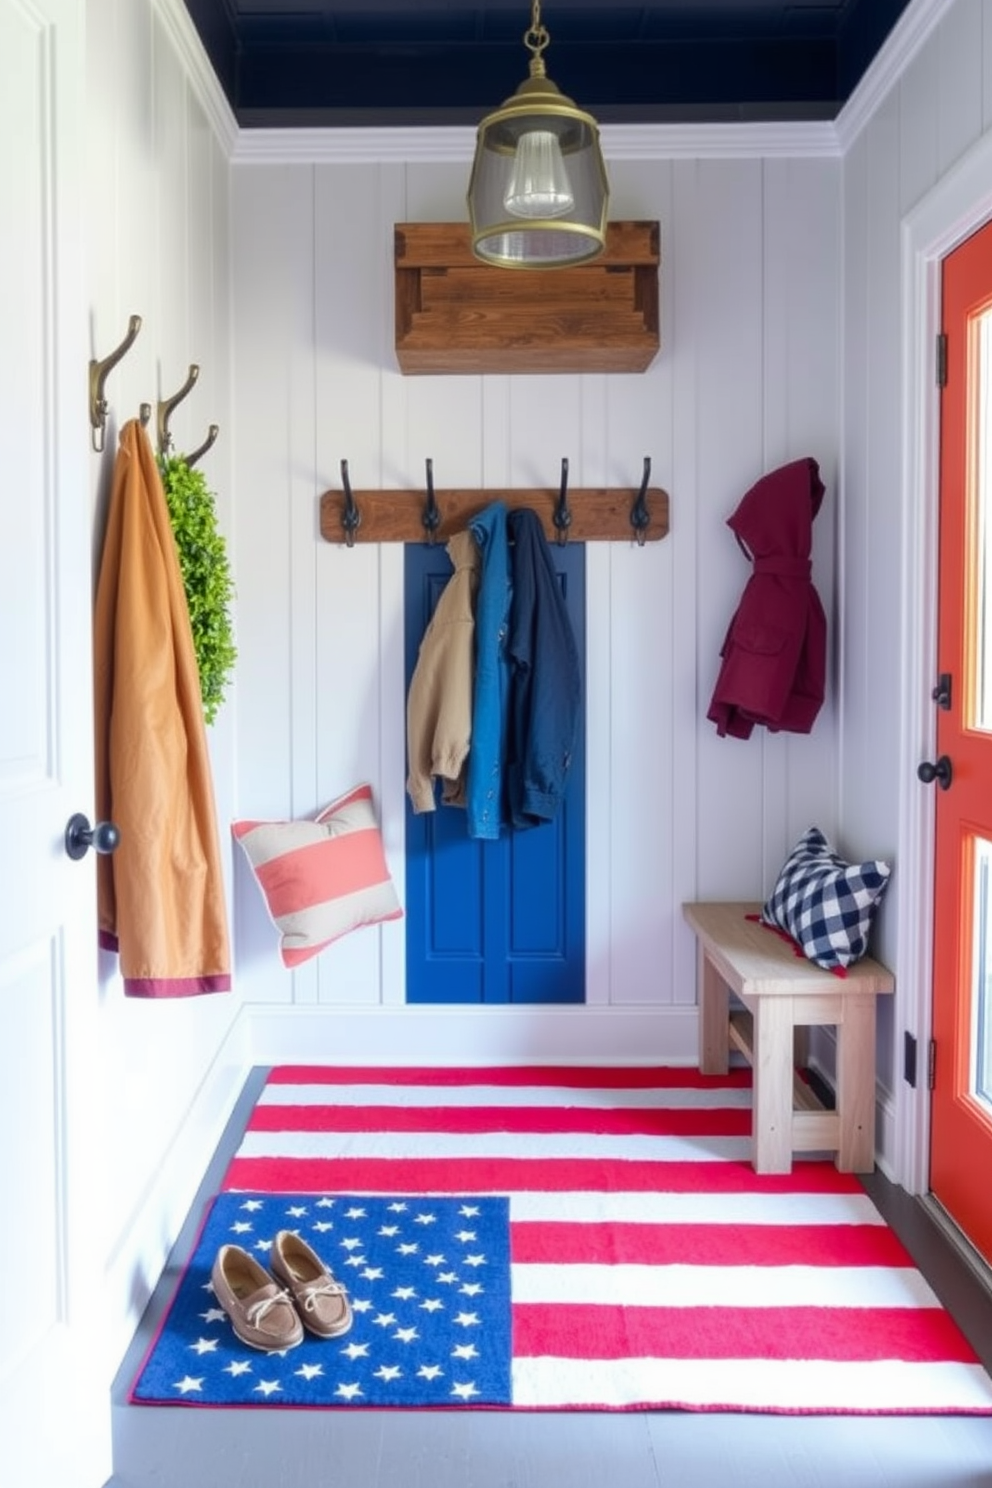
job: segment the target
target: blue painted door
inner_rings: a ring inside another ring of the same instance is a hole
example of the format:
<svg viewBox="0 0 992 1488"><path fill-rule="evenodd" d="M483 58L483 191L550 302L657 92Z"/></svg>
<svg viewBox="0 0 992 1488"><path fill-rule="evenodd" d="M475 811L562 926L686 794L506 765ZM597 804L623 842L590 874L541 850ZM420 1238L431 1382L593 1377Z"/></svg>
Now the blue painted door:
<svg viewBox="0 0 992 1488"><path fill-rule="evenodd" d="M495 842L469 839L464 809L439 804L434 812L414 814L407 798L406 837L407 846L406 885L407 1002L415 1003L575 1003L585 1001L585 761L583 708L563 804L554 821L520 832L508 831ZM409 689L423 634L453 568L443 546L407 545L405 549L405 677ZM585 545L571 543L551 548L575 634L584 684L585 640Z"/></svg>

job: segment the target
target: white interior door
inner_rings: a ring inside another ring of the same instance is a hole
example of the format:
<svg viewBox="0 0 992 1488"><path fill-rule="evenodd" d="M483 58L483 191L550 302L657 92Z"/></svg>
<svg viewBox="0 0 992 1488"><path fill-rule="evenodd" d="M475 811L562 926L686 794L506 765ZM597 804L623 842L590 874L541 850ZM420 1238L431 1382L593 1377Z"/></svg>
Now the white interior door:
<svg viewBox="0 0 992 1488"><path fill-rule="evenodd" d="M102 1206L91 1180L99 1165L99 1077L91 1056L96 1009L95 880L91 856L71 862L63 845L68 817L92 809L91 545L88 479L87 360L80 204L83 162L84 6L81 0L0 0L0 326L0 822L0 1033L4 1067L0 1087L0 1286L0 1480L12 1488L94 1488L108 1477L109 1399L98 1324L105 1249L100 1240Z"/></svg>

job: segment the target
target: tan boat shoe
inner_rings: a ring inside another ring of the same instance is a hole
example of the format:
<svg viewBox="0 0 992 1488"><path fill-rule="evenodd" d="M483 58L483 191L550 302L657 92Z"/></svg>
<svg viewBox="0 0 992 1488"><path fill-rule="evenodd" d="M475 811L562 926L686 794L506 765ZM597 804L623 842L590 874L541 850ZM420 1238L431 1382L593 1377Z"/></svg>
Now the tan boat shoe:
<svg viewBox="0 0 992 1488"><path fill-rule="evenodd" d="M217 1301L228 1316L237 1337L250 1347L271 1352L283 1351L300 1343L304 1335L302 1325L292 1300L255 1259L239 1246L229 1244L221 1247L214 1261L211 1278Z"/></svg>
<svg viewBox="0 0 992 1488"><path fill-rule="evenodd" d="M344 1285L338 1282L310 1246L295 1232L284 1230L278 1233L273 1241L270 1258L270 1267L273 1273L290 1291L305 1327L320 1338L332 1338L344 1334L351 1328L353 1319L351 1306Z"/></svg>

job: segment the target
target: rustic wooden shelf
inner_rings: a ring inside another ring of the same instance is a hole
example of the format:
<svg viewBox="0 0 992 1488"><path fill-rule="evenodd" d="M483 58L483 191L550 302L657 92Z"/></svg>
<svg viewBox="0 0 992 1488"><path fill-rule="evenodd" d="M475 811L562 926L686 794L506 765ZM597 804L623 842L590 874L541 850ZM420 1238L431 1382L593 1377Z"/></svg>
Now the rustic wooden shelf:
<svg viewBox="0 0 992 1488"><path fill-rule="evenodd" d="M424 542L427 536L421 519L425 503L425 489L413 490L355 490L352 494L361 521L353 534L353 542ZM638 487L625 488L577 488L568 492L568 507L571 517L567 541L639 541L639 537L630 517L640 492ZM510 509L527 505L539 515L548 541L558 539L553 517L560 493L556 488L507 490L439 489L434 493L441 520L434 537L443 543L493 500L502 500ZM338 544L347 542L343 520L346 498L342 490L328 490L320 497L320 529L323 539ZM649 520L640 533L640 540L653 541L666 537L669 527L669 497L663 489L648 486L644 495Z"/></svg>
<svg viewBox="0 0 992 1488"><path fill-rule="evenodd" d="M507 269L481 263L472 253L468 223L402 223L395 226L394 252L396 356L403 374L488 373L643 372L659 350L659 223L650 221L610 222L604 254L590 265L552 269Z"/></svg>

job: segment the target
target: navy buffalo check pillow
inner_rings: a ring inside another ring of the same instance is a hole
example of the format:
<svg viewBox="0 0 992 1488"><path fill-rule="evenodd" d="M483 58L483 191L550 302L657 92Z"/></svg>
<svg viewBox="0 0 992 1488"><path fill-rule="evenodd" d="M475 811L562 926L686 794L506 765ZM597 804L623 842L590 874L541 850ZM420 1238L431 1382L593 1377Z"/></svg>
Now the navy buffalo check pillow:
<svg viewBox="0 0 992 1488"><path fill-rule="evenodd" d="M851 864L833 851L824 835L817 827L809 827L782 866L774 890L761 909L761 921L785 932L797 943L806 958L828 970L844 969L866 954L873 916L887 885L891 870L888 864L875 860Z"/></svg>

